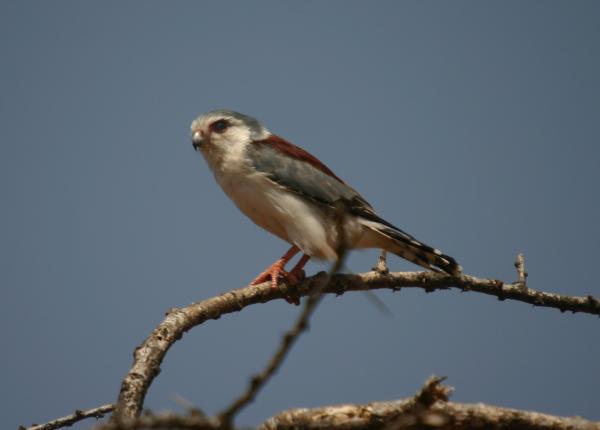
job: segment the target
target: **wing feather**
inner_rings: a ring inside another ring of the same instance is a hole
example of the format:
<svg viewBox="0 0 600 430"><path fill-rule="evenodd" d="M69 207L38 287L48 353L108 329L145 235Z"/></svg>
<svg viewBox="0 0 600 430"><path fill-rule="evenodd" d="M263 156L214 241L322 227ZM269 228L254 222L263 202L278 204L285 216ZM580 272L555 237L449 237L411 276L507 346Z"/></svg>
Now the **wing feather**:
<svg viewBox="0 0 600 430"><path fill-rule="evenodd" d="M248 150L248 156L255 168L266 175L275 182L295 193L300 194L320 204L333 207L337 201L341 201L350 206L355 206L367 211L374 211L368 202L355 190L344 182L327 167L315 157L306 151L288 142L277 136L272 136L264 140L254 141Z"/></svg>

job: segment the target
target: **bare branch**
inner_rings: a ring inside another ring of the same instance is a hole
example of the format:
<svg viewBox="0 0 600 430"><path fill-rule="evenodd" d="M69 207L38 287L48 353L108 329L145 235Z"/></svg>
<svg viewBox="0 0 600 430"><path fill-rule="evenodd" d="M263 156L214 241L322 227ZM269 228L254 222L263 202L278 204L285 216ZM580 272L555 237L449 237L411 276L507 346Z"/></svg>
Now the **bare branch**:
<svg viewBox="0 0 600 430"><path fill-rule="evenodd" d="M386 402L375 402L363 405L350 404L304 409L294 409L282 412L267 420L260 426L258 430L290 430L294 429L313 430L335 429L354 430L380 429L395 430L439 429L444 430L496 429L559 430L600 430L600 422L589 421L578 417L562 417L528 411L524 411L482 404L470 404L456 403L448 401L452 388L441 384L444 378L431 377L413 397L401 400ZM211 430L224 430L218 419L210 419L201 414L195 413L180 415L169 413L158 415L146 414L125 423L107 422L98 429L105 430L164 429Z"/></svg>
<svg viewBox="0 0 600 430"><path fill-rule="evenodd" d="M226 314L238 311L249 305L267 302L272 300L306 296L319 290L325 281L329 281L323 289L324 293L342 294L349 291L359 291L381 289L421 288L428 292L454 288L463 291L471 291L496 296L499 300L511 299L539 306L555 308L563 311L579 312L600 315L600 301L592 296L582 297L575 297L543 292L524 287L520 282L506 283L498 280L479 278L467 275L455 277L446 274L431 272L398 272L386 274L371 272L360 274L337 274L330 277L327 273L322 272L303 280L299 285L288 285L282 282L277 289L271 288L269 282L234 290L180 309L175 308L168 311L165 318L143 343L135 350L133 366L123 380L115 413L118 419L132 419L140 414L145 396L149 386L160 371L160 365L169 348L188 330L210 319L217 319Z"/></svg>
<svg viewBox="0 0 600 430"><path fill-rule="evenodd" d="M70 426L79 421L92 417L98 419L103 418L104 415L113 411L116 405L112 404L107 404L98 407L86 410L77 410L72 414L56 419L44 424L35 424L27 428L20 426L18 430L52 430L64 427Z"/></svg>
<svg viewBox="0 0 600 430"><path fill-rule="evenodd" d="M437 428L447 430L496 429L561 430L600 430L600 423L588 421L577 417L569 418L480 404L465 404L448 402L448 395L451 389L440 384L442 378L431 377L413 398L389 402L376 402L363 405L350 404L308 409L294 409L279 414L269 419L258 428L262 430L275 430L298 429L308 430L337 429L351 430L382 429L396 430Z"/></svg>

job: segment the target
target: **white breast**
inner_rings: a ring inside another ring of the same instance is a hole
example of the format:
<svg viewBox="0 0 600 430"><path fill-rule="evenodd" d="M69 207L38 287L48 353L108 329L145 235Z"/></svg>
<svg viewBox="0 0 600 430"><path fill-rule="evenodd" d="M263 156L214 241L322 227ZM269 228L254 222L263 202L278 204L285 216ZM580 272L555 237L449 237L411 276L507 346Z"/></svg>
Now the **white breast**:
<svg viewBox="0 0 600 430"><path fill-rule="evenodd" d="M218 160L208 153L204 154L218 183L243 213L259 226L286 241L299 247L304 253L319 259L333 260L337 259L336 248L337 227L330 211L315 204L298 194L291 192L268 178L264 173L258 172L252 167L241 146L231 145L226 153L220 152ZM363 229L355 220L348 220L346 227L346 239L353 242L361 236Z"/></svg>
<svg viewBox="0 0 600 430"><path fill-rule="evenodd" d="M220 172L215 177L223 189L243 213L249 217L253 222L284 240L299 247L303 252L316 258L333 260L337 257L332 245L334 241L327 217L323 210L296 194L287 191L282 187L269 179L263 173L247 172L243 175Z"/></svg>

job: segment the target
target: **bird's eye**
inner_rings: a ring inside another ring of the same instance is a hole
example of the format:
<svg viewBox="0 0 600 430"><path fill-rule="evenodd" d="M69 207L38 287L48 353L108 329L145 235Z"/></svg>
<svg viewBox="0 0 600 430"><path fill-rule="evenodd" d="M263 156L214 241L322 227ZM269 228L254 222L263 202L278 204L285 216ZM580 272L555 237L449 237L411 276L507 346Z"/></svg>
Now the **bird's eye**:
<svg viewBox="0 0 600 430"><path fill-rule="evenodd" d="M215 121L211 125L211 129L215 132L219 133L223 133L230 125L228 121L223 119Z"/></svg>

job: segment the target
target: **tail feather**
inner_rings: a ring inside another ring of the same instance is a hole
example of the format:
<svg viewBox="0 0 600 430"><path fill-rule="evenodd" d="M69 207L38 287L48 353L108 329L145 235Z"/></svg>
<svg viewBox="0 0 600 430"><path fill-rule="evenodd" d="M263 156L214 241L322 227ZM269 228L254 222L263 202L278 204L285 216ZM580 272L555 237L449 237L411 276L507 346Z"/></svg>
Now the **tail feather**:
<svg viewBox="0 0 600 430"><path fill-rule="evenodd" d="M418 265L430 270L438 272L444 272L456 276L462 274L462 268L454 258L444 254L439 250L431 247L419 241L410 235L401 230L394 227L394 226L371 220L364 220L363 225L371 230L379 237L377 241L382 248Z"/></svg>

